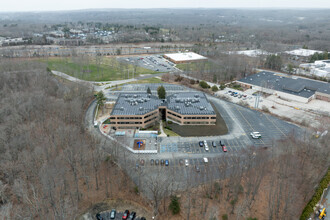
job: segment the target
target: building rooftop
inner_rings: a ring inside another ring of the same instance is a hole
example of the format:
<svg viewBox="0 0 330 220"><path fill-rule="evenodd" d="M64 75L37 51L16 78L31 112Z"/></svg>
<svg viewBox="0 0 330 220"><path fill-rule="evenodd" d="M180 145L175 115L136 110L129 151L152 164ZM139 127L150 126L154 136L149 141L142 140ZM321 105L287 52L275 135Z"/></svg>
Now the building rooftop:
<svg viewBox="0 0 330 220"><path fill-rule="evenodd" d="M147 93L138 93L140 94L132 93L121 93L119 96L113 109L111 115L143 115L158 108L163 102L162 100L158 99L158 97L151 95Z"/></svg>
<svg viewBox="0 0 330 220"><path fill-rule="evenodd" d="M207 98L204 93L200 92L181 92L168 96L167 96L165 100L161 100L157 97L153 95L146 93L123 93L119 94L119 96L113 109L111 115L143 115L156 109L160 106L166 106L168 109L183 115L214 115L216 114Z"/></svg>
<svg viewBox="0 0 330 220"><path fill-rule="evenodd" d="M298 56L302 56L305 57L313 55L315 53L323 53L323 51L314 50L308 49L301 49L303 48L289 51L285 51L285 53L292 55Z"/></svg>
<svg viewBox="0 0 330 220"><path fill-rule="evenodd" d="M321 93L330 94L330 83L313 80L297 77L292 77L288 75L282 74L278 74L276 73L263 71L246 77L237 81L249 84L271 89L303 97L308 98L315 94L316 91Z"/></svg>
<svg viewBox="0 0 330 220"><path fill-rule="evenodd" d="M186 92L184 93L177 93L167 97L167 107L168 109L183 115L214 115L216 114L213 108L208 100L204 94L205 93L197 92Z"/></svg>
<svg viewBox="0 0 330 220"><path fill-rule="evenodd" d="M186 52L182 53L178 53L168 54L163 54L167 57L177 62L180 61L185 61L202 60L206 60L207 58L198 54L197 54L193 52Z"/></svg>

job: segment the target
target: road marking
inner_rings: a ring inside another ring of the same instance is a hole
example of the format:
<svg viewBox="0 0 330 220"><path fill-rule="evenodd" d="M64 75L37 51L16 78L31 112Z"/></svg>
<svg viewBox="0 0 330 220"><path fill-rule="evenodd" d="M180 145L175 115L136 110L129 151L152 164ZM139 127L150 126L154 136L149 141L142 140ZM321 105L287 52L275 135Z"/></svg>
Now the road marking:
<svg viewBox="0 0 330 220"><path fill-rule="evenodd" d="M284 133L283 132L275 123L271 120L270 119L266 114L264 114L268 120L269 121L282 133L286 138L288 136Z"/></svg>
<svg viewBox="0 0 330 220"><path fill-rule="evenodd" d="M252 130L253 132L254 130L252 126L248 121L237 107L236 105L235 107L237 110L248 124L251 128ZM258 139L262 141L261 142L265 145L264 141L262 139Z"/></svg>

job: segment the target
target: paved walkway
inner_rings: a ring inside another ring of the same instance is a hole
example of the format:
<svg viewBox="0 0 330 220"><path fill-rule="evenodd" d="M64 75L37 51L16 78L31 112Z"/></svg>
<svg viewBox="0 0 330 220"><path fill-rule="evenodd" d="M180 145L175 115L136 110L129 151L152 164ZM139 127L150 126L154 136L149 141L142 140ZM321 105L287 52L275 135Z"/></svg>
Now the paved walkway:
<svg viewBox="0 0 330 220"><path fill-rule="evenodd" d="M163 128L163 122L164 121L160 120L160 130L161 134L157 136L160 137L167 137L167 136L164 131Z"/></svg>

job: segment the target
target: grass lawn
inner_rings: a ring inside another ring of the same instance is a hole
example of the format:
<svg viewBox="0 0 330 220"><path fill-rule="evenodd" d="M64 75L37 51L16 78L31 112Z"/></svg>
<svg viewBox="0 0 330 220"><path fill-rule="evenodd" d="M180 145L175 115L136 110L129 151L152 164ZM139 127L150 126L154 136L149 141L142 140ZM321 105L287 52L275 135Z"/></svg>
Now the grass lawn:
<svg viewBox="0 0 330 220"><path fill-rule="evenodd" d="M223 135L228 133L228 129L225 122L213 104L212 103L213 108L216 112L216 117L217 117L215 125L179 125L175 123L168 124L169 127L175 132L179 135L185 137L189 137L210 136L216 136Z"/></svg>
<svg viewBox="0 0 330 220"><path fill-rule="evenodd" d="M127 79L128 73L129 71L129 77L132 78L133 77L133 73L135 70L135 78L141 74L153 74L160 73L151 70L129 64L117 62L116 58L101 57L98 59L87 57L82 57L64 58L51 58L40 60L46 63L51 70L56 70L81 79L89 81L109 81Z"/></svg>
<svg viewBox="0 0 330 220"><path fill-rule="evenodd" d="M163 128L163 130L166 135L173 136L180 136L178 134L172 131L165 128Z"/></svg>
<svg viewBox="0 0 330 220"><path fill-rule="evenodd" d="M200 71L204 70L205 71L217 69L222 68L221 66L214 63L210 61L203 61L199 62L185 63L177 64L176 67L184 71Z"/></svg>
<svg viewBox="0 0 330 220"><path fill-rule="evenodd" d="M155 83L164 83L162 80L156 77L152 77L154 78L148 78L136 81L133 81L125 84L140 84Z"/></svg>

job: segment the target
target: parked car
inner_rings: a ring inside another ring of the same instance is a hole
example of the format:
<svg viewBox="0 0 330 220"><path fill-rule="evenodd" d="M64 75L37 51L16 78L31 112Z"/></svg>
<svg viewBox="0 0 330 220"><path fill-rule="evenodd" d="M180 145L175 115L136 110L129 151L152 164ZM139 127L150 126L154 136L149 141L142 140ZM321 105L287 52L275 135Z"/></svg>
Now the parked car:
<svg viewBox="0 0 330 220"><path fill-rule="evenodd" d="M154 165L154 159L151 159L150 161L150 165Z"/></svg>
<svg viewBox="0 0 330 220"><path fill-rule="evenodd" d="M227 149L224 143L220 140L220 145L222 148L223 152L227 152Z"/></svg>
<svg viewBox="0 0 330 220"><path fill-rule="evenodd" d="M165 166L169 166L169 160L165 160Z"/></svg>
<svg viewBox="0 0 330 220"><path fill-rule="evenodd" d="M129 210L125 210L124 215L123 213L122 219L124 220L128 219L129 213L130 213Z"/></svg>
<svg viewBox="0 0 330 220"><path fill-rule="evenodd" d="M110 213L110 219L115 219L116 215L116 210L114 209L112 209Z"/></svg>
<svg viewBox="0 0 330 220"><path fill-rule="evenodd" d="M103 220L103 219L100 214L101 213L97 213L96 215L96 219L99 220Z"/></svg>
<svg viewBox="0 0 330 220"><path fill-rule="evenodd" d="M195 170L196 172L200 172L200 169L198 165L195 165Z"/></svg>
<svg viewBox="0 0 330 220"><path fill-rule="evenodd" d="M260 132L254 132L250 133L250 134L253 139L257 139L261 138L261 136Z"/></svg>
<svg viewBox="0 0 330 220"><path fill-rule="evenodd" d="M141 217L140 220L146 220L146 218L145 217Z"/></svg>
<svg viewBox="0 0 330 220"><path fill-rule="evenodd" d="M157 158L155 161L155 165L159 165L159 160Z"/></svg>
<svg viewBox="0 0 330 220"><path fill-rule="evenodd" d="M201 147L205 146L204 145L203 141L199 141L199 146Z"/></svg>
<svg viewBox="0 0 330 220"><path fill-rule="evenodd" d="M129 215L128 220L134 220L136 216L136 212L133 212Z"/></svg>
<svg viewBox="0 0 330 220"><path fill-rule="evenodd" d="M187 158L185 161L185 165L186 167L189 166L189 160Z"/></svg>
<svg viewBox="0 0 330 220"><path fill-rule="evenodd" d="M208 158L204 157L203 160L206 165L208 162Z"/></svg>
<svg viewBox="0 0 330 220"><path fill-rule="evenodd" d="M214 141L212 141L212 146L215 147L216 147L216 142Z"/></svg>
<svg viewBox="0 0 330 220"><path fill-rule="evenodd" d="M165 163L166 162L162 159L161 158L160 164L163 166Z"/></svg>
<svg viewBox="0 0 330 220"><path fill-rule="evenodd" d="M207 144L205 146L205 151L209 151L209 148Z"/></svg>

